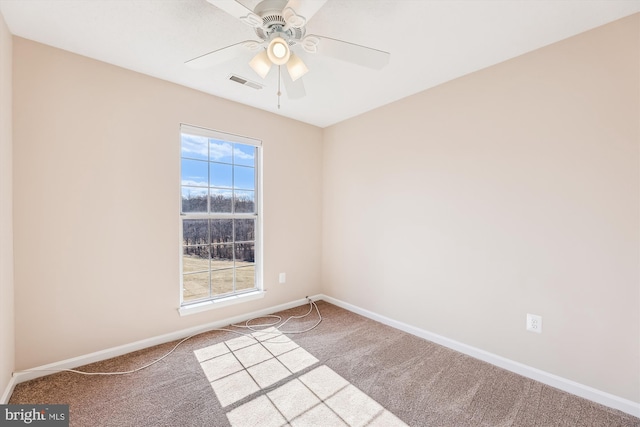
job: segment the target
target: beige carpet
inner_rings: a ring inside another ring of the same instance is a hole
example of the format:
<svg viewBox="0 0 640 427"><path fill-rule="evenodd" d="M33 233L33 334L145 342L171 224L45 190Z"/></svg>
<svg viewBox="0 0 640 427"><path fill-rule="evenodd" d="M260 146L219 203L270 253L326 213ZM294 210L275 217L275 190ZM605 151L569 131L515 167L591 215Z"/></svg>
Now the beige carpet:
<svg viewBox="0 0 640 427"><path fill-rule="evenodd" d="M640 419L571 395L370 320L324 302L318 302L324 320L316 329L301 335L278 335L276 331L257 334L254 339L223 332L206 333L185 342L169 357L145 370L125 376L83 376L64 372L18 384L9 403L66 403L70 405L71 426L323 426L483 426L640 426ZM159 357L172 348L174 342L83 367L87 371L120 371L133 369ZM283 330L302 329L313 324L317 318L312 315L302 321L290 321ZM286 316L308 312L308 305L279 313Z"/></svg>

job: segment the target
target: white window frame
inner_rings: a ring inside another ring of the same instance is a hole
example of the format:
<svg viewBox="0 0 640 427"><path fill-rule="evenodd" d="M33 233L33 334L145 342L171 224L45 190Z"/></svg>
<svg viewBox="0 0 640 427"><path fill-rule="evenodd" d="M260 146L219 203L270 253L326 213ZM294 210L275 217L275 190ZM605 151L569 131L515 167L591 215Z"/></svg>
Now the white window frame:
<svg viewBox="0 0 640 427"><path fill-rule="evenodd" d="M257 299L264 297L262 258L263 260L262 226L262 141L256 139L181 123L180 127L179 140L182 141L182 134L188 134L221 140L226 142L243 144L252 146L256 148L255 173L256 180L254 197L255 213L182 213L182 172L180 169L179 228L179 243L180 283L179 291L180 297L179 315L193 314L211 309ZM255 288L248 290L242 290L218 296L211 296L207 299L203 299L195 301L184 301L183 275L183 223L184 219L255 219L254 259L255 263ZM182 160L182 150L180 150L179 162Z"/></svg>

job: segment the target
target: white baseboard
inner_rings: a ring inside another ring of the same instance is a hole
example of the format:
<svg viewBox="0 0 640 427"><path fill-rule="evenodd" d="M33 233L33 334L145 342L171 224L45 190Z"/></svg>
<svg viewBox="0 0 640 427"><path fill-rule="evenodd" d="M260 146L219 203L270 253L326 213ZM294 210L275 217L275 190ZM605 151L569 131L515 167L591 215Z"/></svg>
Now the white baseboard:
<svg viewBox="0 0 640 427"><path fill-rule="evenodd" d="M614 409L616 409L640 418L640 404L582 384L561 377L523 364L465 344L445 337L389 318L359 307L326 295L319 295L318 298L342 308L408 333L436 343L507 370L556 388Z"/></svg>
<svg viewBox="0 0 640 427"><path fill-rule="evenodd" d="M2 398L8 401L16 384L47 375L66 369L70 369L119 356L153 346L182 339L192 335L205 332L265 315L295 307L308 303L308 299L304 298L286 303L237 316L198 326L154 337L72 358L14 373ZM309 297L315 300L320 299L319 295Z"/></svg>
<svg viewBox="0 0 640 427"><path fill-rule="evenodd" d="M0 398L0 404L7 404L11 395L12 395L14 388L17 383L14 376L10 377L9 381L5 390Z"/></svg>
<svg viewBox="0 0 640 427"><path fill-rule="evenodd" d="M640 418L640 404L555 375L462 343L395 320L326 295L321 294L309 297L314 300L323 300L342 308L416 336L423 338L531 379L603 405ZM32 370L14 373L0 400L0 404L7 404L16 384L66 369L70 369L122 355L135 351L184 338L191 335L207 331L298 306L307 303L306 298L291 302L187 329L146 339L34 368Z"/></svg>

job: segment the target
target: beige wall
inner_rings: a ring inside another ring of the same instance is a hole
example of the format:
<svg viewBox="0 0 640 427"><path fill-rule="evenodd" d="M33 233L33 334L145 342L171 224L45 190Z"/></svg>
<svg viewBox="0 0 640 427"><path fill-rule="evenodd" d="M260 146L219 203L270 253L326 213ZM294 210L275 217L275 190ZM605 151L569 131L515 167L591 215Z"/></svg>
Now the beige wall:
<svg viewBox="0 0 640 427"><path fill-rule="evenodd" d="M16 368L21 369L41 365L292 301L320 292L321 212L321 129L30 41L14 37L14 214L15 254ZM180 318L177 311L179 295L179 126L181 122L257 138L263 140L264 182L264 282L268 291L264 299ZM287 272L287 285L277 283L278 272Z"/></svg>
<svg viewBox="0 0 640 427"><path fill-rule="evenodd" d="M640 305L639 248L640 188L639 145L640 15L632 16L445 84L325 129L323 148L324 169L323 284L325 293L363 308L635 402L640 402ZM543 334L524 331L526 312L543 316Z"/></svg>
<svg viewBox="0 0 640 427"><path fill-rule="evenodd" d="M13 250L12 208L12 89L11 85L12 75L12 37L0 13L0 395L4 392L14 368L14 313Z"/></svg>

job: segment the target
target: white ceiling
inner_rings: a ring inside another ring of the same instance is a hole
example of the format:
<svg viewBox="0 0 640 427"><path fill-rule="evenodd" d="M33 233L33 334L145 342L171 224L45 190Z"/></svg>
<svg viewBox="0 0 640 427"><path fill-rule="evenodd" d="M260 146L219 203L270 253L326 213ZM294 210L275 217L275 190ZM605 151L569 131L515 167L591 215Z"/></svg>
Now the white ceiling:
<svg viewBox="0 0 640 427"><path fill-rule="evenodd" d="M0 0L0 11L13 34L235 101L315 125L325 127L412 94L640 11L640 0L329 0L307 24L307 34L317 34L391 52L390 64L378 72L334 59L310 54L301 55L311 71L303 77L307 96L297 100L281 99L281 110L277 109L277 74L273 70L263 82L247 64L253 52L211 69L193 70L184 65L185 61L216 49L256 37L252 29L204 0ZM265 84L265 89L257 90L227 80L231 73ZM259 0L239 0L252 10Z"/></svg>

